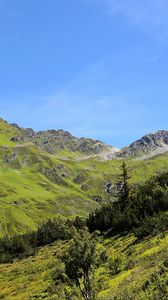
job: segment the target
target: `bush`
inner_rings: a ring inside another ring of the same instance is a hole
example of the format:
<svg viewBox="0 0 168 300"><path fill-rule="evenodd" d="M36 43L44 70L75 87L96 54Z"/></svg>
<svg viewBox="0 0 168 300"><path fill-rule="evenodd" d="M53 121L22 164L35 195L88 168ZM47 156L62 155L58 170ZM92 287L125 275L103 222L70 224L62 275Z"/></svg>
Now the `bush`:
<svg viewBox="0 0 168 300"><path fill-rule="evenodd" d="M161 232L168 230L168 215L166 214L160 214L155 216L154 216L146 219L142 221L142 223L140 227L133 230L134 233L138 239L141 239L147 236L151 235L155 235Z"/></svg>
<svg viewBox="0 0 168 300"><path fill-rule="evenodd" d="M16 235L12 237L5 237L0 239L0 262L3 263L9 263L13 261L13 259L17 258L22 259L35 254L37 248L46 245L50 244L57 240L66 240L71 238L72 236L72 231L70 226L66 224L61 218L53 220L53 221L49 219L46 223L42 224L42 226L38 228L37 232L28 233L23 235Z"/></svg>
<svg viewBox="0 0 168 300"><path fill-rule="evenodd" d="M125 258L123 254L123 256L121 255L119 256L110 258L108 262L108 266L110 270L110 274L113 275L115 275L119 273L125 269Z"/></svg>

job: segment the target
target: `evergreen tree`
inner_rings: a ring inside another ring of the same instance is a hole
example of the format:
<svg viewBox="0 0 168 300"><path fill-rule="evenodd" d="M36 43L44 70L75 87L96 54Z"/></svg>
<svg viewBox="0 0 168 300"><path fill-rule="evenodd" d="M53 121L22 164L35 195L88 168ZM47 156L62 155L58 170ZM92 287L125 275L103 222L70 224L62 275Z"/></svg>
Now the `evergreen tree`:
<svg viewBox="0 0 168 300"><path fill-rule="evenodd" d="M121 210L123 210L129 202L130 198L130 186L128 180L131 178L128 175L128 170L125 161L123 160L122 166L121 168L122 172L120 176L120 180L118 184L119 188L119 192L118 203L120 207Z"/></svg>

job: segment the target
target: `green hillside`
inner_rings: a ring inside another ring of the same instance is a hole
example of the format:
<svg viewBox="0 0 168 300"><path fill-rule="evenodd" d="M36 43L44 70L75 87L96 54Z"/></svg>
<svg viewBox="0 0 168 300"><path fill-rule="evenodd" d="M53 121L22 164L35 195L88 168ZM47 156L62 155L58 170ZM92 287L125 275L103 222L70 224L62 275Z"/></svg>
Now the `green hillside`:
<svg viewBox="0 0 168 300"><path fill-rule="evenodd" d="M97 157L90 156L86 158L82 153L76 153L63 150L54 155L47 152L41 148L30 142L23 141L13 142L12 138L18 134L18 130L1 119L0 122L0 202L0 223L0 235L8 234L21 233L36 229L38 225L50 217L54 217L60 215L71 218L77 215L84 216L99 205L95 200L100 197L102 202L111 200L114 196L107 192L105 186L109 183L113 185L117 182L120 172L121 160L115 160L103 161ZM138 160L128 160L127 163L131 177L130 181L133 183L140 183L155 174L168 170L168 152L157 157L147 160L142 161Z"/></svg>
<svg viewBox="0 0 168 300"><path fill-rule="evenodd" d="M75 152L62 149L52 154L33 142L21 139L12 139L19 134L19 130L1 119L0 124L0 237L8 235L14 236L14 244L9 240L0 239L0 254L1 262L10 261L8 255L15 245L16 249L13 262L0 265L0 299L11 300L30 300L34 299L59 300L81 300L81 294L77 288L62 281L65 275L64 265L60 256L67 251L72 242L72 237L76 232L74 226L69 227L71 238L45 243L39 243L36 233L37 228L45 221L62 216L65 220L68 218L73 219L77 216L87 217L90 213L103 204L115 199L114 189L121 173L121 159L114 159L105 161L98 155L86 155L80 152ZM148 236L142 239L137 237L133 227L124 233L125 227L120 228L121 235L115 233L112 237L102 230L96 242L96 254L103 257L101 263L97 264L95 270L95 284L97 291L96 300L146 300L161 299L166 300L168 296L168 234L164 224L167 220L167 214L164 200L167 196L167 186L164 182L164 176L158 176L162 182L160 187L155 181L150 186L155 210L150 214L155 217L155 213L160 213L156 203L162 203L163 219L158 215L156 219L159 225L154 232L149 219L149 231ZM127 159L126 163L130 177L129 185L137 186L144 183L152 176L168 172L168 152L146 160L138 160ZM28 250L28 255L35 254L24 259L17 255L23 241L13 235L34 231L32 236L36 238L35 246ZM100 212L96 225L101 229L104 219L108 225L106 229L114 220L106 219L106 215ZM129 214L129 207L127 213L135 226L139 216L138 209ZM150 204L146 206L144 199L137 207L141 213L141 205L150 211ZM150 191L147 183L146 188L148 192L147 200L150 200ZM44 238L49 239L44 230ZM138 219L139 225L144 219ZM6 245L8 250L3 254ZM121 224L125 219L121 217ZM133 213L137 214L135 219ZM111 211L109 206L107 211Z"/></svg>
<svg viewBox="0 0 168 300"><path fill-rule="evenodd" d="M117 299L124 300L131 299L140 300L167 299L168 293L168 253L167 249L168 245L168 234L161 234L154 237L150 237L140 242L135 243L136 239L133 235L128 235L124 237L118 236L103 241L97 245L97 251L106 250L109 258L107 263L101 265L96 271L96 281L100 288L98 295L97 300L110 300ZM6 265L0 265L0 299L11 300L28 300L32 299L61 300L65 300L64 287L61 283L56 287L54 283L53 276L58 270L62 271L62 264L59 258L60 253L68 247L67 242L57 242L51 246L42 248L38 253L36 257L31 257L27 259ZM114 272L111 266L115 258L120 260L120 267ZM76 300L82 299L77 290L77 296L70 298Z"/></svg>

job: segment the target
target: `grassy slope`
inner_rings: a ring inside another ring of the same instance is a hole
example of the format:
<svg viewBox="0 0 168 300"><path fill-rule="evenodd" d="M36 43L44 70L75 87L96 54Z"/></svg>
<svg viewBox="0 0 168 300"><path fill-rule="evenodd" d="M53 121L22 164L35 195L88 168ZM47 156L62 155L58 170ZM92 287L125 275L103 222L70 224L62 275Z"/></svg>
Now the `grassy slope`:
<svg viewBox="0 0 168 300"><path fill-rule="evenodd" d="M91 158L86 160L76 160L77 156L67 152L61 153L59 157L55 157L44 152L32 145L16 144L10 141L11 137L17 134L17 130L0 120L0 223L1 235L6 233L11 234L37 228L38 224L50 217L60 214L71 217L76 214L82 215L86 214L97 205L89 198L92 196L99 195L108 198L103 189L104 183L108 181L112 182L116 182L117 176L120 172L121 161L114 161L102 162L95 158ZM164 236L159 236L147 239L137 244L133 243L135 239L133 236L117 237L103 241L102 247L106 249L109 257L117 256L122 257L124 264L123 270L118 275L112 275L107 265L98 269L96 273L97 280L101 282L102 288L98 296L98 300L112 300L117 294L117 299L135 299L139 300L144 299L154 299L153 295L155 287L162 285L165 280L168 276L167 271L163 274L153 283L154 274L158 274L163 262L168 259L168 233ZM60 268L60 263L58 259L58 253L68 245L60 242L52 246L44 248L39 251L37 256L33 257L7 265L0 265L0 299L11 300L28 300L32 299L63 300L62 292L62 287L56 288L54 287L51 275L54 268L56 267ZM128 166L132 176L131 181L136 183L141 182L152 175L168 170L168 153L149 160L143 161L128 161ZM63 180L61 184L57 184L42 174L42 168L51 169L56 166L62 166L64 171L67 175ZM78 183L74 183L74 179L78 176ZM144 284L149 280L153 284ZM80 300L80 296L73 299ZM60 296L55 295L59 291ZM61 158L63 154L64 159Z"/></svg>
<svg viewBox="0 0 168 300"><path fill-rule="evenodd" d="M36 229L42 221L60 214L66 217L72 217L76 215L85 215L97 206L96 202L91 200L95 195L100 195L105 199L111 198L104 192L104 183L109 182L115 183L120 172L121 161L115 160L105 162L92 157L84 160L79 160L78 154L70 153L64 150L56 156L51 155L31 144L17 143L11 142L11 138L18 133L17 130L0 119L0 235L18 233ZM128 165L133 182L139 183L157 172L162 172L168 169L168 153L150 160L140 161L128 161ZM58 168L56 172L62 182L53 181L50 177L44 175L43 169L51 170L54 168ZM65 178L62 177L62 173L66 174Z"/></svg>
<svg viewBox="0 0 168 300"><path fill-rule="evenodd" d="M35 229L42 221L59 214L70 217L78 214L83 216L88 211L96 207L96 203L89 199L87 195L75 184L67 179L62 179L61 184L57 184L43 174L41 170L44 168L49 170L60 164L60 161L36 147L30 144L16 144L10 141L11 137L17 134L17 130L14 129L2 120L0 120L0 203L0 235L17 233Z"/></svg>
<svg viewBox="0 0 168 300"><path fill-rule="evenodd" d="M106 272L106 268L102 269L103 279L103 285L105 288L99 295L98 299L110 300L114 299L124 299L122 300L131 299L154 299L154 293L154 289L159 286L157 281L151 285L151 287L145 289L145 284L147 281L152 282L152 276L158 274L164 262L168 260L168 254L167 250L168 244L168 234L150 238L148 238L141 242L134 244L135 238L132 236L120 237L105 241L104 246L106 247L108 255L114 256L122 258L125 266L123 271L118 274L111 277L110 272ZM164 276L166 283L168 280L168 267ZM167 297L168 295L168 285L167 287ZM155 299L162 299L157 297ZM161 275L159 279L161 279Z"/></svg>
<svg viewBox="0 0 168 300"><path fill-rule="evenodd" d="M168 244L168 234L148 238L138 243L134 243L135 239L134 236L130 235L123 237L118 236L103 241L102 245L97 248L106 249L109 259L115 257L119 257L123 259L124 265L123 270L116 275L110 274L110 270L105 263L105 265L97 269L96 273L97 283L99 281L101 288L96 300L103 300L124 299L122 300L133 299L137 300L162 299L160 296L154 298L154 293L157 294L157 288L164 288L164 282L168 281L168 267L165 272L158 272L162 267L164 262L168 259L168 254L167 250ZM0 266L0 299L11 300L28 300L32 299L61 300L65 299L62 285L55 287L53 283L52 276L53 270L56 268L61 269L61 265L58 257L60 252L67 247L66 242L57 242L55 245L41 249L36 257L31 257L25 260L19 261L12 264ZM81 299L81 296L72 298L75 300ZM158 279L154 280L154 275L158 275ZM168 287L167 289L167 296L168 294Z"/></svg>
<svg viewBox="0 0 168 300"><path fill-rule="evenodd" d="M0 117L0 145L5 146L10 146L10 147L14 146L14 144L11 140L10 142L11 137L12 137L17 134L17 129L16 129L12 127L2 119Z"/></svg>

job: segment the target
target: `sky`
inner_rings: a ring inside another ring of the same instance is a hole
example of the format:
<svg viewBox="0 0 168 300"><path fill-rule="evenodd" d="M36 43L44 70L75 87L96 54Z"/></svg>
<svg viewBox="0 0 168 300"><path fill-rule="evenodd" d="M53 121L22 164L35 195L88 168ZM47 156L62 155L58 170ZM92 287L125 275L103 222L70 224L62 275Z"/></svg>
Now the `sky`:
<svg viewBox="0 0 168 300"><path fill-rule="evenodd" d="M163 129L168 130L168 0L162 0L33 0L0 0L0 116L11 123L17 123L23 127L31 127L36 130L57 129L64 129L79 137L89 137L100 140L119 148L129 144L147 133Z"/></svg>

